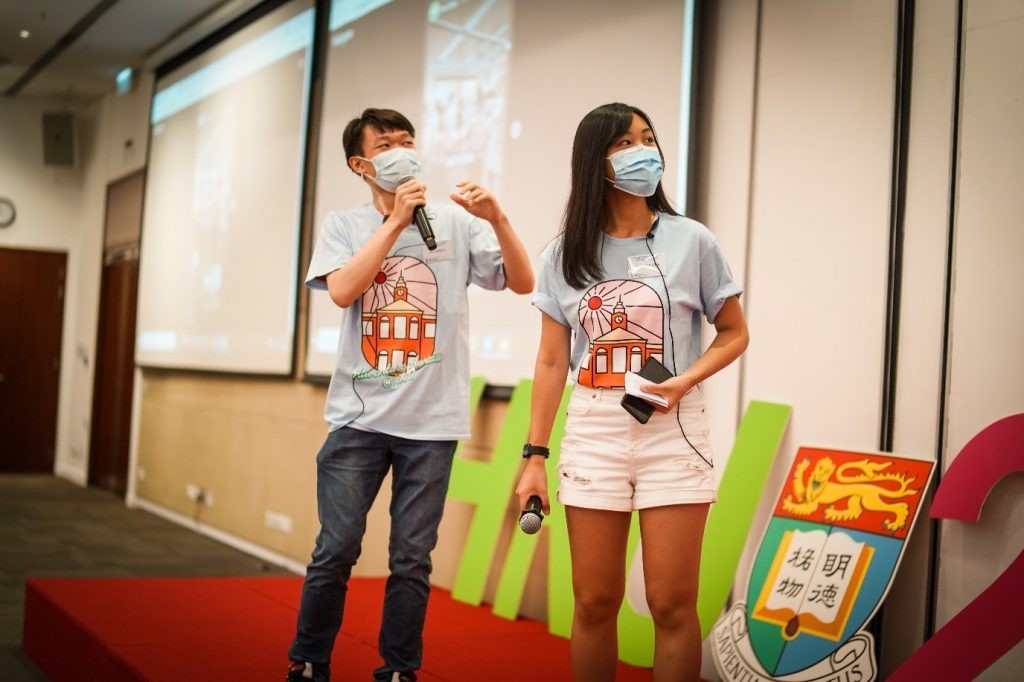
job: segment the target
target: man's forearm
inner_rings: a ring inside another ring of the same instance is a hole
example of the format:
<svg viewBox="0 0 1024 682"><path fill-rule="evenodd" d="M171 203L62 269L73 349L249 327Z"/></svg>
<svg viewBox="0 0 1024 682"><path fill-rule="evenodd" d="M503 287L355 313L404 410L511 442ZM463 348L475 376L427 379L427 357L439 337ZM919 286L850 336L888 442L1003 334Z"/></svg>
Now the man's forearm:
<svg viewBox="0 0 1024 682"><path fill-rule="evenodd" d="M369 287L400 233L400 229L389 229L388 221L374 234L364 247L357 252L345 265L327 276L327 287L333 302L340 307L347 308Z"/></svg>

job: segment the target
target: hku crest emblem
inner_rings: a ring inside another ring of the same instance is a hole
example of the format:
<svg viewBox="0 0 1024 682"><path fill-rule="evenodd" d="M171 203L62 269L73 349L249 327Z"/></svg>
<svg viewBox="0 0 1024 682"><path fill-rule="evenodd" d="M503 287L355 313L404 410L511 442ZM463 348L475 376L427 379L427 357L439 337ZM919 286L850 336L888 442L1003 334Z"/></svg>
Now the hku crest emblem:
<svg viewBox="0 0 1024 682"><path fill-rule="evenodd" d="M716 666L724 680L787 680L792 682L833 679L849 670L849 678L869 682L877 675L871 635L860 628L874 615L889 589L935 462L892 455L799 448L757 552L748 585L746 602L738 602L714 628L714 651Z"/></svg>

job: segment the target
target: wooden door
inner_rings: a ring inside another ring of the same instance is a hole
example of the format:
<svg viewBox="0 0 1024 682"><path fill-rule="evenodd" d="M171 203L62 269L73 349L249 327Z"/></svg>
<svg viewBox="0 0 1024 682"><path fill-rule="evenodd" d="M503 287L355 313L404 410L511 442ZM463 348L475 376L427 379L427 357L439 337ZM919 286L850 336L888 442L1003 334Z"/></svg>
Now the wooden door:
<svg viewBox="0 0 1024 682"><path fill-rule="evenodd" d="M91 485L122 495L127 492L131 431L139 249L145 170L140 170L108 184L104 228L104 263L101 284L91 422L88 479Z"/></svg>
<svg viewBox="0 0 1024 682"><path fill-rule="evenodd" d="M59 384L66 253L0 248L0 472L52 472L54 467Z"/></svg>
<svg viewBox="0 0 1024 682"><path fill-rule="evenodd" d="M138 260L132 259L106 264L103 269L92 412L89 465L89 484L122 495L126 494L129 461L134 370L134 347L138 270Z"/></svg>

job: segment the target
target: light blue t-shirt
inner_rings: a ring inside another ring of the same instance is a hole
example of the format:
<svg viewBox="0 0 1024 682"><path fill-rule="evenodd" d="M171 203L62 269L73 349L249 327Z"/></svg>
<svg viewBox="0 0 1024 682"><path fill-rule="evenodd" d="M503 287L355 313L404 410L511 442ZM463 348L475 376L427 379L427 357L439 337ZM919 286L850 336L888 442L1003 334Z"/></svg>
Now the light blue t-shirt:
<svg viewBox="0 0 1024 682"><path fill-rule="evenodd" d="M427 210L438 246L433 252L428 250L413 224L401 232L372 283L357 301L343 311L337 357L328 392L324 415L332 430L346 425L416 440L448 440L469 438L468 284L496 291L505 287L502 253L492 227L454 205L429 206ZM384 220L371 203L354 209L330 213L324 220L306 277L307 287L326 289L325 276L341 267L368 242Z"/></svg>
<svg viewBox="0 0 1024 682"><path fill-rule="evenodd" d="M537 288L532 301L536 307L572 330L571 375L578 385L596 388L624 388L626 370L636 372L652 355L676 375L688 369L701 355L701 315L713 322L727 298L743 292L733 278L715 238L705 226L691 219L659 213L649 237L620 239L603 235L601 257L604 277L580 290L569 287L561 270L561 239L554 240L541 255Z"/></svg>

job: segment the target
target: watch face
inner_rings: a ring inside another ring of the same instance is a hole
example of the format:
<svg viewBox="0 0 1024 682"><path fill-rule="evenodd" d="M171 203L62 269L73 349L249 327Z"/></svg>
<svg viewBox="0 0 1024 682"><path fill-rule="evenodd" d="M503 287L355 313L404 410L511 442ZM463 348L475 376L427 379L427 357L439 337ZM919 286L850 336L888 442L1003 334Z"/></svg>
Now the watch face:
<svg viewBox="0 0 1024 682"><path fill-rule="evenodd" d="M0 228L9 226L15 221L16 213L14 203L9 199L0 196Z"/></svg>

